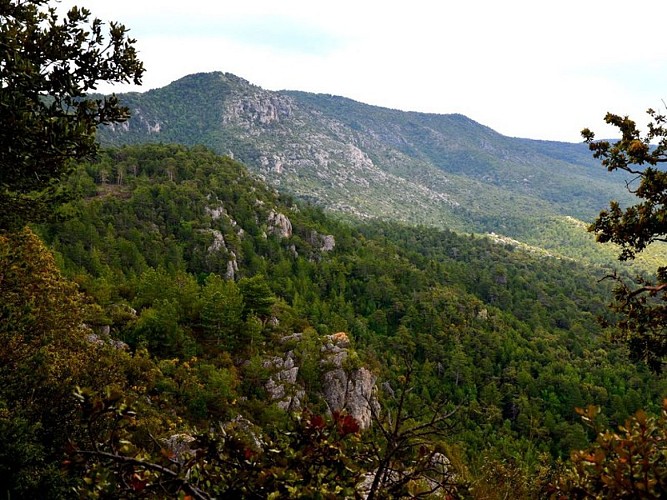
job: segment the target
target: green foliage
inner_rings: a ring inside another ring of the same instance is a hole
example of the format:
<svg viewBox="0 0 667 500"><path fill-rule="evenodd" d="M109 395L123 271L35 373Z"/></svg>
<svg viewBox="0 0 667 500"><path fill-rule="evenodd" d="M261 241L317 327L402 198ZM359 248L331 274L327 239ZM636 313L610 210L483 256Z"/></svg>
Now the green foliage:
<svg viewBox="0 0 667 500"><path fill-rule="evenodd" d="M202 291L201 317L202 327L209 337L222 342L230 351L239 347L241 342L241 328L243 324L243 314L245 306L244 296L235 282L223 280L219 275L211 274L207 278Z"/></svg>
<svg viewBox="0 0 667 500"><path fill-rule="evenodd" d="M104 35L102 21L90 18L89 10L73 7L61 20L47 0L9 1L0 4L0 144L0 229L17 228L28 222L48 215L48 204L56 202L61 195L57 182L72 168L69 160L90 157L97 149L95 138L97 125L125 121L130 115L114 96L97 99L86 98L86 93L95 89L99 82L140 82L143 68L125 27L116 23L110 23L108 39Z"/></svg>
<svg viewBox="0 0 667 500"><path fill-rule="evenodd" d="M552 497L565 499L578 498L663 498L667 493L667 399L663 404L663 409L659 417L651 416L640 410L615 431L607 430L600 432L594 444L585 450L572 452L571 462L553 487ZM600 408L590 407L579 411L585 421L593 426Z"/></svg>
<svg viewBox="0 0 667 500"><path fill-rule="evenodd" d="M317 209L277 194L250 177L240 164L198 147L147 145L103 151L98 162L81 165L71 182L75 185L95 184L95 191L66 207L76 218L39 227L66 272L102 306L94 319L139 352L144 345L156 359L133 358L132 364L149 363L150 381L144 381L133 367L125 392L136 402L151 401L142 409L172 420L172 428L160 427L163 434L213 428L242 414L273 439L289 428L285 413L269 401L266 382L273 373L266 360L291 356L299 370L295 390L306 390L301 402L318 412L325 410L322 393L329 364L322 363L322 335L344 330L354 342L343 367L351 372L363 365L372 370L386 395L386 414L396 415L394 395L404 386L404 355L413 360L412 387L404 405L404 432L428 421L440 401L450 401L447 411L459 407L438 439L430 438L422 456L417 446L399 456L391 467L412 467L433 452L444 452L469 485L490 491L504 469L515 478L496 490L535 493L540 487L530 488L530 477L546 478L554 462L595 437L582 426L573 408L593 404L602 406L609 421L621 422L642 406L650 408L665 390L665 380L627 362L625 350L607 342L595 317L611 317L604 303L611 287L597 281L598 270L485 238L379 222L354 227L335 221ZM290 217L293 236L283 239L269 230L268 215L272 210ZM407 481L394 490L415 493L427 483ZM374 434L376 465L387 440ZM336 239L333 251L322 251L323 234ZM152 458L160 451L141 441L140 445ZM99 466L107 475L113 467L107 462ZM109 184L122 171L122 181Z"/></svg>
<svg viewBox="0 0 667 500"><path fill-rule="evenodd" d="M442 115L399 111L371 106L336 96L289 91L269 92L229 73L191 74L165 87L148 92L121 95L121 102L142 113L130 121L130 127L102 127L99 133L103 145L173 142L188 145L203 144L220 154L231 154L278 189L320 204L346 218L356 221L362 216L469 232L502 234L556 254L599 263L606 257L582 229L573 240L557 232L553 240L542 232L546 222L571 217L588 223L612 196L627 204L632 198L623 188L623 181L632 177L619 172L612 177L597 169L585 145L507 138L461 115ZM154 134L146 124L160 124L160 131ZM354 170L354 176L340 174Z"/></svg>
<svg viewBox="0 0 667 500"><path fill-rule="evenodd" d="M87 340L88 329L83 324L87 307L75 284L62 277L56 267L53 257L34 233L27 229L0 236L0 381L0 427L3 437L0 441L0 491L4 495L27 497L47 496L54 498L64 496L69 480L64 476L58 465L67 434L73 430L74 410L72 393L76 385L98 386L115 383L122 378L114 366L122 355Z"/></svg>
<svg viewBox="0 0 667 500"><path fill-rule="evenodd" d="M243 297L243 310L245 315L254 315L265 318L269 316L271 312L271 307L275 301L273 294L266 279L262 275L257 275L250 278L245 278L239 281L238 287Z"/></svg>
<svg viewBox="0 0 667 500"><path fill-rule="evenodd" d="M442 441L450 435L457 409L445 400L438 398L433 402L420 399L413 394L416 371L414 356L416 345L412 342L406 329L399 329L392 351L399 360L400 371L395 392L391 387L382 412L371 404L373 419L373 428L368 432L372 434L369 445L374 466L374 473L366 491L368 499L440 495L452 495L456 493L457 481L450 460L443 452Z"/></svg>
<svg viewBox="0 0 667 500"><path fill-rule="evenodd" d="M81 401L81 418L92 431L87 440L71 443L69 448L70 466L81 473L84 479L76 490L81 498L115 497L128 495L145 498L159 498L184 496L197 499L222 498L352 498L366 463L356 422L345 415L336 415L331 419L305 412L292 418L287 429L260 429L244 419L237 419L206 432L166 434L161 440L144 440L142 436L142 415L135 412L129 402L113 393L99 394L84 390L78 394Z"/></svg>
<svg viewBox="0 0 667 500"><path fill-rule="evenodd" d="M159 300L151 307L144 309L134 325L131 342L135 345L147 346L151 353L160 356L167 356L174 355L187 356L193 354L196 350L194 343L184 330L179 323L179 318L176 303L166 300Z"/></svg>
<svg viewBox="0 0 667 500"><path fill-rule="evenodd" d="M608 141L594 141L594 134L586 128L582 133L594 154L610 172L620 170L636 176L634 182L638 185L627 184L630 191L641 200L638 204L622 209L618 202L612 201L608 210L602 211L590 228L595 233L598 241L615 243L621 246L620 260L634 259L635 255L653 243L667 241L667 172L659 168L660 164L667 162L667 129L665 125L667 117L650 109L648 113L651 118L646 135L642 136L634 120L609 113L605 117L606 122L617 127L622 135L621 139L613 144ZM655 371L661 371L667 351L667 266L660 265L652 278L639 276L633 284L615 275L611 276L617 284L614 294L614 308L624 315L618 324L622 332L620 337L627 342L634 358L645 362Z"/></svg>

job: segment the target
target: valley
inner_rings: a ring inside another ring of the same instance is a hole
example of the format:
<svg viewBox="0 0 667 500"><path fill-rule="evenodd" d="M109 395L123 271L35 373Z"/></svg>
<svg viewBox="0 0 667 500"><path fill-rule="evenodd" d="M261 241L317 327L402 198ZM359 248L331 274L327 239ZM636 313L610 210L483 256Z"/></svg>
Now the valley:
<svg viewBox="0 0 667 500"><path fill-rule="evenodd" d="M585 227L612 198L630 204L624 176L608 174L593 161L585 145L507 138L463 116L409 113L369 106L343 98L291 91L267 92L229 73L190 75L164 88L119 97L133 112L130 121L98 130L103 147L95 159L79 162L61 186L70 196L53 219L0 237L0 277L2 281L1 372L4 382L0 422L14 438L0 456L8 490L59 498L67 495L176 494L201 497L352 497L362 494L389 498L433 494L458 498L539 498L566 493L572 480L571 453L590 447L600 429L620 425L640 409L659 414L667 378L630 358L626 344L613 342L607 327L619 318L608 306L614 290L606 275L648 273L665 260L664 246L656 245L631 264L616 262L617 249L597 244Z"/></svg>

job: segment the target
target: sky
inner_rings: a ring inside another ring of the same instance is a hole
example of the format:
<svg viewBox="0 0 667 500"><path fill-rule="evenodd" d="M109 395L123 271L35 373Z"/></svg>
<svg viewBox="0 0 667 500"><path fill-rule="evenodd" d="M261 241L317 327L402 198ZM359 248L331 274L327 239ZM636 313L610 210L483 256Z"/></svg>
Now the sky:
<svg viewBox="0 0 667 500"><path fill-rule="evenodd" d="M607 111L631 117L641 124L646 121L646 109L667 110L667 46L664 33L667 5L664 0L406 0L401 2L368 0L235 0L62 0L61 8L74 4L85 7L103 21L117 21L129 28L146 68L142 87L99 87L104 92L144 91L160 87L191 73L215 71L230 72L268 90L294 90L339 95L369 104L403 110L433 113L461 113L507 136L574 142L581 141L580 130L587 126L602 138L616 135L602 121Z"/></svg>

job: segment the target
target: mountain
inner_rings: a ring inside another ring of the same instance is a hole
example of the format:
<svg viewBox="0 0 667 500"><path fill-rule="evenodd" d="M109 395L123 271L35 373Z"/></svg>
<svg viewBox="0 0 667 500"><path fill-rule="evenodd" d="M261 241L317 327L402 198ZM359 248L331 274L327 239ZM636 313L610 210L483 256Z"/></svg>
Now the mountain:
<svg viewBox="0 0 667 500"><path fill-rule="evenodd" d="M463 232L494 232L549 249L550 242L538 228L548 221L560 233L581 232L580 224L573 226L568 216L589 222L612 197L626 204L630 199L620 175L609 174L592 159L586 145L506 137L460 114L444 115L400 111L367 105L342 97L293 91L269 92L229 73L215 73L189 75L161 89L119 95L134 115L128 122L99 131L102 144L115 145L152 142L206 145L215 151L238 159L271 184L304 199L314 201L336 212L362 218L381 218L449 228Z"/></svg>

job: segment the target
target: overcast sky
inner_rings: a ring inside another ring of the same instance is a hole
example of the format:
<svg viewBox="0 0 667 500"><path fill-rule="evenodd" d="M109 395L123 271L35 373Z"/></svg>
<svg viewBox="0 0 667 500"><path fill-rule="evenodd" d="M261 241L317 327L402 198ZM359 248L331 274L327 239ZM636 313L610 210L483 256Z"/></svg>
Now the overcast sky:
<svg viewBox="0 0 667 500"><path fill-rule="evenodd" d="M508 136L579 142L582 127L590 127L600 136L611 135L602 122L606 111L628 115L643 123L646 108L664 109L663 99L667 100L667 39L664 28L667 17L667 0L404 0L400 2L367 0L308 1L304 0L86 0L66 1L62 5L83 5L104 21L117 20L130 28L147 71L141 91L163 86L190 73L208 71L230 72L268 90L286 89L340 95L370 104L405 110L438 113L461 113ZM115 92L128 90L117 86Z"/></svg>

